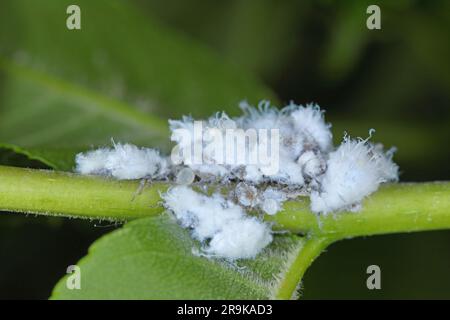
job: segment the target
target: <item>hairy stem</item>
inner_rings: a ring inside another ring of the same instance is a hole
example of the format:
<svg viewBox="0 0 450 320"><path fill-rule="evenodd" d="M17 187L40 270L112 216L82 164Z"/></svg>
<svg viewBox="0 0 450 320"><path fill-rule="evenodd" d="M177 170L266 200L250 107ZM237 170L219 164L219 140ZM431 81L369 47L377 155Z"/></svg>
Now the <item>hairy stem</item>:
<svg viewBox="0 0 450 320"><path fill-rule="evenodd" d="M428 183L406 183L386 185L363 201L361 210L357 213L349 212L319 217L310 211L308 200L290 202L285 205L283 211L274 216L266 218L275 222L277 228L289 230L293 232L325 237L337 240L352 237L391 233L446 229L450 228L450 182L432 182Z"/></svg>
<svg viewBox="0 0 450 320"><path fill-rule="evenodd" d="M160 214L163 210L161 206L159 193L166 189L167 185L160 183L152 183L152 187L140 188L140 181L119 181L97 177L76 175L71 173L43 170L25 169L12 167L0 166L0 209L4 211L31 213L35 214L110 220L126 220Z"/></svg>
<svg viewBox="0 0 450 320"><path fill-rule="evenodd" d="M160 192L164 192L170 186L166 183L154 182L144 188L140 188L141 181L121 181L99 177L75 175L71 173L0 166L0 209L6 211L32 213L40 215L50 215L109 220L128 220L141 217L156 215L163 211L160 201ZM266 216L266 220L274 222L276 229L288 230L292 232L324 237L335 240L350 237L388 233L443 229L450 228L450 182L433 182L416 184L393 184L384 186L364 201L360 213L346 213L319 217L309 210L309 199L303 198L288 202L284 206L284 210L273 216Z"/></svg>
<svg viewBox="0 0 450 320"><path fill-rule="evenodd" d="M450 182L434 182L430 183L385 185L363 202L361 211L357 213L349 212L332 215L319 216L309 211L309 199L301 198L286 203L282 211L273 216L265 216L266 220L274 223L274 228L293 232L306 234L308 238L291 263L275 294L275 298L282 299L291 298L304 273L316 257L331 243L341 239L359 236L399 232L407 232L450 228ZM166 183L154 182L143 188L139 181L120 181L98 177L76 175L71 173L0 166L0 210L35 214L110 220L127 220L160 214L163 210L160 201L160 192L164 192L170 185Z"/></svg>
<svg viewBox="0 0 450 320"><path fill-rule="evenodd" d="M303 245L299 249L298 253L290 264L289 268L286 272L277 289L274 298L277 299L281 299L285 300L295 298L295 295L298 285L307 269L326 247L334 241L326 238L319 237L317 238L313 238L307 239Z"/></svg>

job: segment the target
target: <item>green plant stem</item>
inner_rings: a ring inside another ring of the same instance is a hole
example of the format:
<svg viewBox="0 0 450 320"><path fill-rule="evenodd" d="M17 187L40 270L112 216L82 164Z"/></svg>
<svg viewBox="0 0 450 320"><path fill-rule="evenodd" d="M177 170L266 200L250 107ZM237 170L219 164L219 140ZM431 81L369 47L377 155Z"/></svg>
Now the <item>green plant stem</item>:
<svg viewBox="0 0 450 320"><path fill-rule="evenodd" d="M345 212L333 215L319 216L309 211L309 200L304 197L286 203L282 211L273 216L265 216L266 220L274 223L274 229L286 230L307 235L305 244L291 263L275 295L279 299L291 298L305 271L313 261L329 244L340 239L378 234L443 229L450 229L450 182L433 182L427 183L386 185L363 201L360 212ZM155 181L142 189L139 181L119 181L100 177L84 176L63 172L28 169L0 166L0 210L35 214L110 220L127 220L160 214L164 210L161 204L160 193L166 191L170 184Z"/></svg>
<svg viewBox="0 0 450 320"><path fill-rule="evenodd" d="M4 211L31 213L35 214L109 220L126 220L160 214L163 210L161 206L159 193L166 189L167 185L160 183L152 183L152 187L143 188L139 194L140 182L136 181L120 181L98 177L77 175L71 173L43 170L39 170L0 166L0 209Z"/></svg>
<svg viewBox="0 0 450 320"><path fill-rule="evenodd" d="M0 166L0 208L5 211L32 213L36 214L111 220L127 220L159 214L163 211L160 201L160 192L164 192L170 186L166 183L154 182L141 189L139 181L120 181L99 177L77 175L71 173ZM318 217L309 210L309 199L303 198L284 204L284 210L273 216L266 216L265 220L274 222L274 228L334 239L377 234L442 229L450 228L450 182L433 182L416 184L394 184L383 186L363 202L361 211L357 213L350 212Z"/></svg>
<svg viewBox="0 0 450 320"><path fill-rule="evenodd" d="M320 237L316 238L311 238L306 240L303 246L299 248L299 251L294 260L290 265L289 269L286 272L275 294L275 299L284 299L282 300L292 299L295 295L298 285L307 269L327 246L332 243L332 240L325 238Z"/></svg>
<svg viewBox="0 0 450 320"><path fill-rule="evenodd" d="M266 218L275 222L277 228L289 230L293 232L325 237L337 240L347 238L380 234L445 229L450 228L450 182L431 182L429 183L403 183L384 185L375 193L366 198L362 204L362 209L358 212L347 212L336 214L330 214L319 218L309 210L309 201L304 199L303 201L291 201L284 206L284 210L276 215Z"/></svg>

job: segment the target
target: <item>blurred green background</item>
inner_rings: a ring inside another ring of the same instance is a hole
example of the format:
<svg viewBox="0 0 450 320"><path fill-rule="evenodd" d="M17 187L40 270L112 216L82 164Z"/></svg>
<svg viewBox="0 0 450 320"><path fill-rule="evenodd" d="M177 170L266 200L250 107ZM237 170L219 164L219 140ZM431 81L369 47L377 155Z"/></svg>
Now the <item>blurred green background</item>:
<svg viewBox="0 0 450 320"><path fill-rule="evenodd" d="M280 106L292 100L298 103L318 102L326 111L326 119L332 123L336 143L340 141L345 131L354 136L367 136L370 128L377 129L373 139L398 148L395 158L400 167L402 181L449 180L450 92L450 2L417 0L379 1L316 1L234 0L219 2L202 0L180 1L132 0L128 1L2 0L0 4L0 75L0 118L1 164L44 168L51 165L59 169L70 170L73 152L95 145L107 144L110 137L150 145L166 145L164 139L155 132L143 133L135 125L117 127L116 122L101 114L102 96L130 106L139 112L153 115L162 121L185 114L205 116L222 109L236 115L238 100L247 99L254 102L267 97ZM332 245L306 273L302 290L304 298L450 298L450 230L412 234L383 236L345 241ZM48 218L2 213L0 221L0 298L47 298L56 282L65 272L66 267L82 257L93 240L117 227L107 223ZM82 14L82 30L70 31L65 27L66 6L79 3ZM372 264L380 265L382 273L382 290L370 291L366 288L366 267ZM366 29L366 9L369 4L378 4L381 8L382 30ZM55 86L43 73L64 80L64 89L75 83L81 98L52 92ZM26 72L9 64L10 59L33 68L33 77L46 85L40 88L19 78ZM12 144L30 152L35 161L9 150ZM86 109L79 108L91 95L91 91L98 95Z"/></svg>

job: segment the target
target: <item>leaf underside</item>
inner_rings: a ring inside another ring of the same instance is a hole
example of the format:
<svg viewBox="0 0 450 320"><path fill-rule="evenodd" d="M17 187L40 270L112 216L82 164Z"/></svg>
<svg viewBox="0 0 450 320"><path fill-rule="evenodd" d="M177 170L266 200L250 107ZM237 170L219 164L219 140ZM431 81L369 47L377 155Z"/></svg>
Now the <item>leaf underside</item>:
<svg viewBox="0 0 450 320"><path fill-rule="evenodd" d="M162 216L142 219L128 223L124 227L105 236L93 244L88 253L78 264L81 269L81 290L68 290L66 284L69 275L63 278L54 289L52 299L265 299L273 297L288 265L289 257L298 253L304 242L302 238L291 235L277 235L274 242L253 260L243 260L233 263L205 257L192 252L201 252L200 244L192 239L187 230L181 228L168 214Z"/></svg>

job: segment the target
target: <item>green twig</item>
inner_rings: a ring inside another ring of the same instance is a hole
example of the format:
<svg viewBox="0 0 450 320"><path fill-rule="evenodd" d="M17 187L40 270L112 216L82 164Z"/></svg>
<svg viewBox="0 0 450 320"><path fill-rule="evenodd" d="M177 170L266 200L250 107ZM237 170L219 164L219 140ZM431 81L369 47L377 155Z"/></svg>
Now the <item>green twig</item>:
<svg viewBox="0 0 450 320"><path fill-rule="evenodd" d="M284 210L273 216L265 216L266 220L274 223L274 228L293 232L306 234L308 238L291 263L275 294L276 298L284 299L292 296L305 271L316 257L332 242L349 237L388 233L446 229L450 228L450 182L434 182L429 183L385 185L363 202L361 211L357 213L347 212L320 217L309 210L309 201L304 197L284 204ZM170 185L166 183L154 182L144 188L140 188L140 181L120 181L98 177L76 175L71 173L0 166L0 209L8 211L60 216L110 220L127 220L160 214L163 210L160 201L160 193L165 191Z"/></svg>
<svg viewBox="0 0 450 320"><path fill-rule="evenodd" d="M298 233L307 233L311 235L325 237L337 240L352 237L391 233L446 229L450 228L450 182L433 182L429 183L403 183L386 185L363 201L361 210L357 213L347 212L331 215L323 216L319 218L309 210L309 200L294 201L287 203L284 207L284 211L280 212L275 216L266 217L276 223L277 228L288 230Z"/></svg>
<svg viewBox="0 0 450 320"><path fill-rule="evenodd" d="M158 214L162 212L160 193L166 191L170 184L159 182L153 182L139 192L140 181L120 181L100 177L76 175L71 173L0 166L0 209L6 211L32 213L40 215L49 215L109 220L126 220ZM356 213L349 212L319 217L310 211L308 198L301 198L284 204L284 210L273 216L265 216L266 220L274 222L276 228L293 232L338 239L349 237L387 233L443 229L450 228L450 182L433 182L416 184L393 184L384 186L364 201L360 212Z"/></svg>
<svg viewBox="0 0 450 320"><path fill-rule="evenodd" d="M159 214L162 210L159 193L167 188L166 184L153 182L151 187L144 188L138 195L140 181L120 181L90 176L83 176L70 173L44 170L39 170L0 166L0 208L4 211L31 213L39 215L46 215L98 219L115 221L122 220L127 220Z"/></svg>
<svg viewBox="0 0 450 320"><path fill-rule="evenodd" d="M319 237L313 237L306 240L303 246L299 248L298 252L294 259L290 264L288 269L285 273L283 278L277 288L274 298L277 299L283 299L285 300L295 298L298 285L307 269L326 247L334 241L330 239Z"/></svg>

